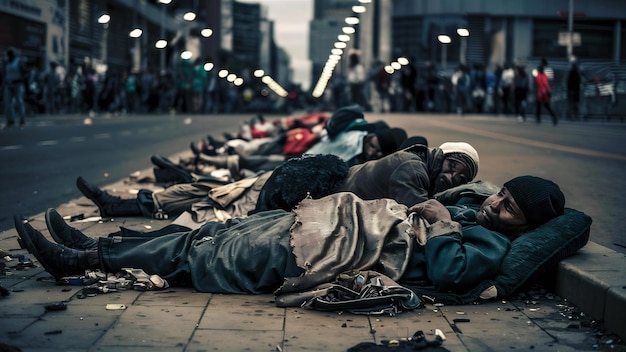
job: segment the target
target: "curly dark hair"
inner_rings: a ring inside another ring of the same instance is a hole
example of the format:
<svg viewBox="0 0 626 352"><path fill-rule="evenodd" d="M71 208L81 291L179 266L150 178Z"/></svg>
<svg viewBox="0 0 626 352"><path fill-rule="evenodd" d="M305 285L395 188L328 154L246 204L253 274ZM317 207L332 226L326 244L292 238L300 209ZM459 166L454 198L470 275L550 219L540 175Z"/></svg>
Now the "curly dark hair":
<svg viewBox="0 0 626 352"><path fill-rule="evenodd" d="M349 167L346 162L334 155L306 154L300 157L289 159L275 169L264 185L259 195L255 209L250 214L265 210L282 209L288 211L292 210L300 201L309 196L315 199L323 197L336 192L343 184L349 172Z"/></svg>

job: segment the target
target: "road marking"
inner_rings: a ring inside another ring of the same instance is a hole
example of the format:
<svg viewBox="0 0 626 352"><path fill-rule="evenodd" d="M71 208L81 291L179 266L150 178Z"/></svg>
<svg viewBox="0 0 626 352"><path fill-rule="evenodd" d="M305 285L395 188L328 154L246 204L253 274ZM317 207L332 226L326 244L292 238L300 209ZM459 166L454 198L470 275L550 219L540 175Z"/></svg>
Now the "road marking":
<svg viewBox="0 0 626 352"><path fill-rule="evenodd" d="M8 146L4 146L0 148L0 150L13 150L20 149L24 146L20 145L10 145Z"/></svg>
<svg viewBox="0 0 626 352"><path fill-rule="evenodd" d="M75 142L82 142L86 140L86 137L74 137L70 139L70 141Z"/></svg>
<svg viewBox="0 0 626 352"><path fill-rule="evenodd" d="M94 137L94 138L99 139L104 139L112 137L110 133L103 133L101 134L96 134Z"/></svg>
<svg viewBox="0 0 626 352"><path fill-rule="evenodd" d="M45 141L42 141L37 143L38 146L42 146L57 145L59 143L58 140L49 140Z"/></svg>

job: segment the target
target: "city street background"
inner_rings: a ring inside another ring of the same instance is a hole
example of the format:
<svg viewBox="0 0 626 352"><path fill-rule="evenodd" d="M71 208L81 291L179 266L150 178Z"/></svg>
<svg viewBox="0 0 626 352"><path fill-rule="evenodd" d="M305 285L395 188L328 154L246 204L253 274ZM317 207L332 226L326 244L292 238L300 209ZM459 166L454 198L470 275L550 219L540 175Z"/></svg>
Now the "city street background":
<svg viewBox="0 0 626 352"><path fill-rule="evenodd" d="M251 119L252 114L228 115L163 115L96 116L91 120L82 115L42 115L28 118L25 130L13 129L0 132L0 182L2 186L0 209L0 231L12 229L12 216L16 214L32 215L81 196L75 185L76 176L81 176L101 187L121 180L133 172L151 168L150 156L154 154L170 156L189 150L189 143L210 135L222 140L222 132L236 133L239 123ZM562 187L567 199L567 206L585 212L593 218L590 240L619 252L626 253L626 242L620 221L626 186L624 179L626 172L626 123L598 121L561 121L558 126L552 126L548 119L537 125L532 119L520 124L515 118L491 115L416 114L388 114L366 113L367 121L385 120L390 126L404 128L410 136L421 135L427 138L431 147L435 147L446 141L465 141L471 143L480 153L480 167L477 179L500 184L517 175L530 174L552 179ZM283 115L264 115L269 120L279 119Z"/></svg>

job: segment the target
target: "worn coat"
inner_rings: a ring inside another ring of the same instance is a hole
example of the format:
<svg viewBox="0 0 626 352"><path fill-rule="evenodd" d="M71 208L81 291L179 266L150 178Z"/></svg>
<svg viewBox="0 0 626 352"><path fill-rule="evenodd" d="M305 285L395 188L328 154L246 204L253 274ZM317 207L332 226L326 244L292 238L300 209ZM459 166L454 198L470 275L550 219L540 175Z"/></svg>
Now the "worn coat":
<svg viewBox="0 0 626 352"><path fill-rule="evenodd" d="M442 169L444 158L443 152L438 148L428 148L424 146L414 146L403 151L396 152L377 160L373 160L363 164L352 166L349 174L340 191L352 192L363 199L390 198L402 204L409 206L422 202L432 197L435 179Z"/></svg>
<svg viewBox="0 0 626 352"><path fill-rule="evenodd" d="M126 267L140 268L150 274L157 274L169 280L171 284L192 284L198 291L220 293L267 293L276 291L277 295L305 291L332 280L340 273L351 270L371 270L379 272L399 282L413 285L427 283L444 290L465 289L495 275L509 247L509 241L503 236L475 225L470 215L476 212L462 206L454 216L462 215L463 231L459 222L440 221L431 225L409 211L406 206L389 199L365 201L348 192L341 192L318 200L306 199L291 213L280 210L263 212L244 218L235 218L222 223L208 222L199 229L150 239L142 238L101 238L99 252L104 271L114 272Z"/></svg>

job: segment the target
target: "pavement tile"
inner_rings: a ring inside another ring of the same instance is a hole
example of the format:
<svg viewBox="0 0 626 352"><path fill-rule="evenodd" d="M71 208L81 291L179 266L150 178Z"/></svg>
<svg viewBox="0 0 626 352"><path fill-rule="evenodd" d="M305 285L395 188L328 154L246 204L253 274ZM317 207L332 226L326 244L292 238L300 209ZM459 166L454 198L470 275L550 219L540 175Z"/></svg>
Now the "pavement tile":
<svg viewBox="0 0 626 352"><path fill-rule="evenodd" d="M283 331L285 315L284 309L275 306L272 295L234 295L214 294L210 301L209 305L200 322L198 328L203 329L224 330L253 331L262 330L269 331L273 330L278 331Z"/></svg>
<svg viewBox="0 0 626 352"><path fill-rule="evenodd" d="M174 288L169 288L164 290L148 291L142 292L136 299L135 303L146 306L150 305L165 306L170 306L174 305L200 307L206 307L207 303L211 298L213 294L196 291L192 288L176 287Z"/></svg>
<svg viewBox="0 0 626 352"><path fill-rule="evenodd" d="M25 349L38 348L46 348L53 345L56 350L64 350L70 348L80 349L85 350L92 346L103 336L113 323L115 319L113 316L108 317L97 313L96 309L88 307L81 307L81 316L63 311L48 312L19 333L11 336L11 343L20 346Z"/></svg>
<svg viewBox="0 0 626 352"><path fill-rule="evenodd" d="M189 344L185 349L186 352L203 351L278 351L283 347L276 347L281 345L283 334L283 330L229 330L199 329L194 334Z"/></svg>
<svg viewBox="0 0 626 352"><path fill-rule="evenodd" d="M345 350L361 342L375 342L368 317L364 315L343 314L335 312L324 312L301 309L302 308L286 308L285 331L285 339L283 347L285 351L340 351Z"/></svg>
<svg viewBox="0 0 626 352"><path fill-rule="evenodd" d="M131 346L147 346L173 348L181 348L187 344L196 328L203 310L193 306L159 306L133 304L125 310L109 311L114 315L118 316L118 320L107 332L98 344L106 348L114 346L124 349Z"/></svg>

